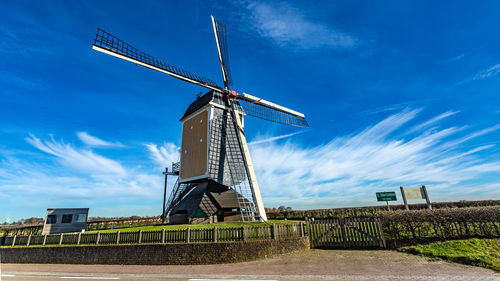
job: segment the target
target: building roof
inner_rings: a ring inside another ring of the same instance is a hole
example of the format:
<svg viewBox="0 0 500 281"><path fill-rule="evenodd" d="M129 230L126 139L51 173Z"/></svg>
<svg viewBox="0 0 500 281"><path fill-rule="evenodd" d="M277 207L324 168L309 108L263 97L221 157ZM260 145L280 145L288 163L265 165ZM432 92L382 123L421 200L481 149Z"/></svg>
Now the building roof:
<svg viewBox="0 0 500 281"><path fill-rule="evenodd" d="M223 94L211 90L203 95L198 97L197 98L194 102L190 104L185 113L181 119L181 120L195 112L211 102L224 106L228 106L228 105L224 99ZM242 108L238 102L236 102L237 110L243 112Z"/></svg>

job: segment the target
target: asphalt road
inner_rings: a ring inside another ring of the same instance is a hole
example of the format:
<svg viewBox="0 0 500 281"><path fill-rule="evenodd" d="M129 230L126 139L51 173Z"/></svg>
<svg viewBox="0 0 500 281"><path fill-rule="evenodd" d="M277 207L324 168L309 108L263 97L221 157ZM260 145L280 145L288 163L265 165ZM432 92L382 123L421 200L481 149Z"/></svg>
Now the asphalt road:
<svg viewBox="0 0 500 281"><path fill-rule="evenodd" d="M488 269L477 267L431 260L426 258L393 251L381 250L372 251L344 250L310 250L256 261L228 264L204 265L167 265L161 266L139 265L85 265L63 264L2 264L0 281L29 280L167 280L197 281L262 280L351 280L355 281L364 280L400 280L405 281L422 280L441 280L445 281L464 280L500 280L500 274Z"/></svg>
<svg viewBox="0 0 500 281"><path fill-rule="evenodd" d="M381 280L396 281L438 281L473 280L482 280L486 281L493 280L500 280L500 277L492 276L383 276L364 276L358 275L354 276L336 275L285 275L281 276L257 275L231 276L216 275L214 276L205 276L173 275L144 274L140 275L136 274L111 274L113 275L68 273L63 274L31 273L19 273L3 274L0 279L4 281L18 281L38 280L42 281L47 280L92 280L117 280L130 281L134 280L143 281L155 280L176 281L245 281L289 281L293 280L302 281L316 280L320 281L325 280L353 281L370 280L377 281Z"/></svg>

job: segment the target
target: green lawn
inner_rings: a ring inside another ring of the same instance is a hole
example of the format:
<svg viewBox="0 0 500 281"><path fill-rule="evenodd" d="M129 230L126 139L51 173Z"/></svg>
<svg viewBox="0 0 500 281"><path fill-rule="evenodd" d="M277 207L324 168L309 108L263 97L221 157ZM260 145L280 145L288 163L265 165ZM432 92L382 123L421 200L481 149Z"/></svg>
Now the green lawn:
<svg viewBox="0 0 500 281"><path fill-rule="evenodd" d="M453 262L479 266L493 269L500 272L500 239L476 239L460 240L453 240L449 241L432 243L425 245L420 245L400 248L400 250L405 252Z"/></svg>
<svg viewBox="0 0 500 281"><path fill-rule="evenodd" d="M245 223L241 222L227 223L207 224L179 225L161 225L145 226L124 228L120 228L101 230L87 231L84 233L95 233L99 231L101 233L110 233L119 231L122 232L132 232L142 230L144 231L161 230L164 228L167 230L182 230L187 228L196 229L210 229L215 227L220 228L233 228L245 226L259 226L272 225L273 223L277 225L285 225L298 224L300 221L282 220L270 220L266 223L262 223L258 222L254 223Z"/></svg>

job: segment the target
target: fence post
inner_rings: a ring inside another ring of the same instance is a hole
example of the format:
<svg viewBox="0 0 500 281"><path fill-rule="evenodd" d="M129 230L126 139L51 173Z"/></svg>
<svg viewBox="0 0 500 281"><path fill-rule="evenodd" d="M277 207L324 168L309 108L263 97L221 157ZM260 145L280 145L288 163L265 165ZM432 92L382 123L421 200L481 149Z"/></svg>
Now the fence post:
<svg viewBox="0 0 500 281"><path fill-rule="evenodd" d="M17 235L18 234L14 235L14 237L12 241L12 245L10 246L14 247L17 236Z"/></svg>
<svg viewBox="0 0 500 281"><path fill-rule="evenodd" d="M47 235L48 234L44 235L43 242L42 241L42 246L45 246L46 242Z"/></svg>
<svg viewBox="0 0 500 281"><path fill-rule="evenodd" d="M345 219L341 218L340 217L339 222L341 228L342 238L342 244L345 249L347 246L347 240L345 227L346 223L345 224Z"/></svg>
<svg viewBox="0 0 500 281"><path fill-rule="evenodd" d="M161 238L161 243L165 243L165 236L166 232L165 228L162 229Z"/></svg>
<svg viewBox="0 0 500 281"><path fill-rule="evenodd" d="M117 233L116 244L119 244L120 242L120 232L118 229Z"/></svg>
<svg viewBox="0 0 500 281"><path fill-rule="evenodd" d="M138 244L141 244L142 240L142 229L140 229L138 233Z"/></svg>
<svg viewBox="0 0 500 281"><path fill-rule="evenodd" d="M63 237L63 233L60 234L59 245L62 245Z"/></svg>
<svg viewBox="0 0 500 281"><path fill-rule="evenodd" d="M380 246L383 246L381 247L386 248L386 243L384 234L382 226L379 220L380 219L375 218L376 221L380 231Z"/></svg>
<svg viewBox="0 0 500 281"><path fill-rule="evenodd" d="M81 239L81 233L82 235L81 231L78 235L77 241L77 245L80 245Z"/></svg>
<svg viewBox="0 0 500 281"><path fill-rule="evenodd" d="M99 243L100 237L100 232L99 231L97 232L96 245L100 244Z"/></svg>
<svg viewBox="0 0 500 281"><path fill-rule="evenodd" d="M304 237L304 223L302 222L300 222L300 233L301 237Z"/></svg>
<svg viewBox="0 0 500 281"><path fill-rule="evenodd" d="M421 188L425 196L426 201L428 208L428 209L432 210L432 208L430 200L427 192L425 184L424 186L423 184Z"/></svg>
<svg viewBox="0 0 500 281"><path fill-rule="evenodd" d="M276 240L278 240L278 235L277 231L276 224L273 223L272 228L273 239Z"/></svg>
<svg viewBox="0 0 500 281"><path fill-rule="evenodd" d="M217 227L214 227L213 230L213 242L217 242L217 232L218 234L217 230Z"/></svg>
<svg viewBox="0 0 500 281"><path fill-rule="evenodd" d="M313 248L313 239L311 227L310 222L310 220L306 218L306 225L307 235L309 236L310 244L310 248Z"/></svg>
<svg viewBox="0 0 500 281"><path fill-rule="evenodd" d="M246 242L248 238L247 235L247 226L243 226L242 228L243 234L243 241L244 241Z"/></svg>
<svg viewBox="0 0 500 281"><path fill-rule="evenodd" d="M190 243L190 229L188 226L186 229L186 243Z"/></svg>
<svg viewBox="0 0 500 281"><path fill-rule="evenodd" d="M32 235L33 234L29 234L27 241L27 242L26 246L29 247Z"/></svg>

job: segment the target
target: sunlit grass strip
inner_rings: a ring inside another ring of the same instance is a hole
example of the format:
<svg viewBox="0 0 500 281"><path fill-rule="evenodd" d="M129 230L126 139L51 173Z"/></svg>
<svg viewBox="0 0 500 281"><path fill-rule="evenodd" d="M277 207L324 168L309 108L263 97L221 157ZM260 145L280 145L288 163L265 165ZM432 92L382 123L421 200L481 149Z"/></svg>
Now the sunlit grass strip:
<svg viewBox="0 0 500 281"><path fill-rule="evenodd" d="M474 239L462 240L453 240L449 241L432 243L425 245L420 245L400 248L401 251L447 261L483 267L493 269L500 272L500 239L482 239L472 238Z"/></svg>
<svg viewBox="0 0 500 281"><path fill-rule="evenodd" d="M174 225L163 225L143 226L124 228L119 228L103 230L86 231L85 233L98 233L96 232L105 233L111 233L119 231L122 232L135 232L140 230L145 231L156 231L164 229L167 230L184 230L188 228L193 229L211 229L215 227L220 228L236 228L246 226L252 227L253 226L268 226L273 224L280 225L289 225L298 224L300 221L282 220L271 220L266 223L255 222L251 223L238 222L230 223L204 224L196 224Z"/></svg>

